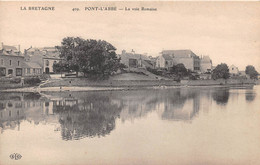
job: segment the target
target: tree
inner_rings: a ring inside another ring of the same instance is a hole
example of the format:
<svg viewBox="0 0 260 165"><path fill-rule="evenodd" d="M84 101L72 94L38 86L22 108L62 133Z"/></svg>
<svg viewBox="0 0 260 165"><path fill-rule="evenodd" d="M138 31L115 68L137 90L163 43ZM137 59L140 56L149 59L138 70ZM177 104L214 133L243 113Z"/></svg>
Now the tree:
<svg viewBox="0 0 260 165"><path fill-rule="evenodd" d="M223 63L222 63L218 65L217 66L213 71L212 73L212 77L215 81L215 79L225 78L223 79L228 79L230 75L229 72L229 70L227 64Z"/></svg>
<svg viewBox="0 0 260 165"><path fill-rule="evenodd" d="M105 76L106 75L111 75L112 72L117 71L120 67L120 58L117 57L116 52L115 54L116 49L114 46L107 42L102 40L96 40L90 39L86 40L78 37L74 38L75 37L68 37L64 38L61 44L63 44L58 48L60 51L61 55L60 55L69 69L78 73L80 71L84 73L84 75L88 74Z"/></svg>
<svg viewBox="0 0 260 165"><path fill-rule="evenodd" d="M246 71L245 69L246 74L248 74L249 75L251 79L257 79L258 73L255 69L255 67L251 65L247 65L249 66L246 66Z"/></svg>
<svg viewBox="0 0 260 165"><path fill-rule="evenodd" d="M186 76L188 72L188 71L184 65L185 64L179 63L181 64L173 65L170 69L170 73L176 74L177 75L181 77Z"/></svg>

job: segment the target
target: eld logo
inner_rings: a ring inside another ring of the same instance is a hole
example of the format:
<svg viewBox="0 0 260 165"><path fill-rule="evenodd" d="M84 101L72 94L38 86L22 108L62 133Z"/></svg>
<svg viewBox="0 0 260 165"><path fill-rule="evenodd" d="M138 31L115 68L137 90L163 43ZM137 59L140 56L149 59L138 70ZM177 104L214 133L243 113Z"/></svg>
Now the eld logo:
<svg viewBox="0 0 260 165"><path fill-rule="evenodd" d="M18 153L14 153L10 155L10 158L16 160L18 160L22 158L22 156Z"/></svg>

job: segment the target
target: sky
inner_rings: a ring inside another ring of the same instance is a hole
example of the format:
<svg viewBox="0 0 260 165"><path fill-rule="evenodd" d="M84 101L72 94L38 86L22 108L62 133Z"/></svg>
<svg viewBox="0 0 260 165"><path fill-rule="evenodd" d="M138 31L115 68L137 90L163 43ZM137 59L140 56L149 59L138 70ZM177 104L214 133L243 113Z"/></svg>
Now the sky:
<svg viewBox="0 0 260 165"><path fill-rule="evenodd" d="M199 56L204 55L209 55L215 65L222 63L239 67L239 70L245 70L246 65L251 64L260 72L260 2L0 2L0 41L7 45L21 45L22 50L31 47L39 47L60 45L63 38L69 36L75 37L79 36L85 39L99 39L108 41L117 48L117 53L120 53L124 49L128 51L135 50L136 53L146 53L153 56L158 56L160 51L170 49L174 50L183 49L189 49ZM147 7L157 8L157 11L89 11L85 11L84 7L104 7L108 6L120 8ZM38 11L20 10L21 7L29 7L32 6L54 6L56 11ZM73 8L80 8L78 12L72 11Z"/></svg>

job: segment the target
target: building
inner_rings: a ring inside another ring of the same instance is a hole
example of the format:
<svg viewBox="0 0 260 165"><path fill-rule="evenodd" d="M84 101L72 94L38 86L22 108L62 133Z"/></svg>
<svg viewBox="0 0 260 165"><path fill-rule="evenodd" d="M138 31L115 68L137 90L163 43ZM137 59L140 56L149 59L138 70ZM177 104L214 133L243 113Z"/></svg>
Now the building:
<svg viewBox="0 0 260 165"><path fill-rule="evenodd" d="M156 67L159 68L164 68L168 69L173 66L173 60L172 56L171 56L167 54L162 54L157 58L156 63Z"/></svg>
<svg viewBox="0 0 260 165"><path fill-rule="evenodd" d="M6 76L11 77L22 76L23 74L22 70L23 70L24 57L20 51L18 47L18 49L14 46L11 46L5 45L2 43L0 50L0 77L4 77ZM17 46L19 47L21 46Z"/></svg>
<svg viewBox="0 0 260 165"><path fill-rule="evenodd" d="M60 61L61 60L59 56L60 54L58 50L54 47L44 47L42 48L30 48L26 50L25 51L25 61L30 62L36 63L40 65L42 69L42 72L49 74L54 72L53 68L53 64L54 64Z"/></svg>
<svg viewBox="0 0 260 165"><path fill-rule="evenodd" d="M239 75L239 70L237 66L236 68L236 66L232 64L229 68L229 72L231 75L232 76Z"/></svg>
<svg viewBox="0 0 260 165"><path fill-rule="evenodd" d="M124 64L129 68L148 68L146 67L154 68L155 66L155 58L149 57L145 54L138 54L133 50L130 52L126 52L124 49L121 54L118 56L122 59L121 60L120 62Z"/></svg>
<svg viewBox="0 0 260 165"><path fill-rule="evenodd" d="M190 50L163 50L160 54L159 60L157 60L157 66L161 68L168 68L174 65L181 63L188 69L192 71L200 71L200 60L199 56L198 56ZM171 60L172 57L172 62Z"/></svg>
<svg viewBox="0 0 260 165"><path fill-rule="evenodd" d="M200 60L200 70L202 73L211 72L212 70L212 61L209 56L203 56Z"/></svg>

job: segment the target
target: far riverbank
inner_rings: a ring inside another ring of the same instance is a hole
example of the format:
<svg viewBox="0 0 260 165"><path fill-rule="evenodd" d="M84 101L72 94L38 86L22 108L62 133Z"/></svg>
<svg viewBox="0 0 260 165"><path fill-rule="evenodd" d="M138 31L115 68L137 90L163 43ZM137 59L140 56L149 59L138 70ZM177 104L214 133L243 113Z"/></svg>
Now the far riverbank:
<svg viewBox="0 0 260 165"><path fill-rule="evenodd" d="M34 87L24 87L9 89L0 89L3 91L31 92L52 91L90 91L125 90L141 89L162 88L169 88L192 87L201 87L205 86L216 87L243 87L252 86L259 83L259 81L251 80L250 79L242 80L230 79L226 80L222 79L214 80L182 80L181 82L177 82L172 80L115 80L93 81L88 80L85 78L64 78L60 79L51 79L47 82Z"/></svg>

